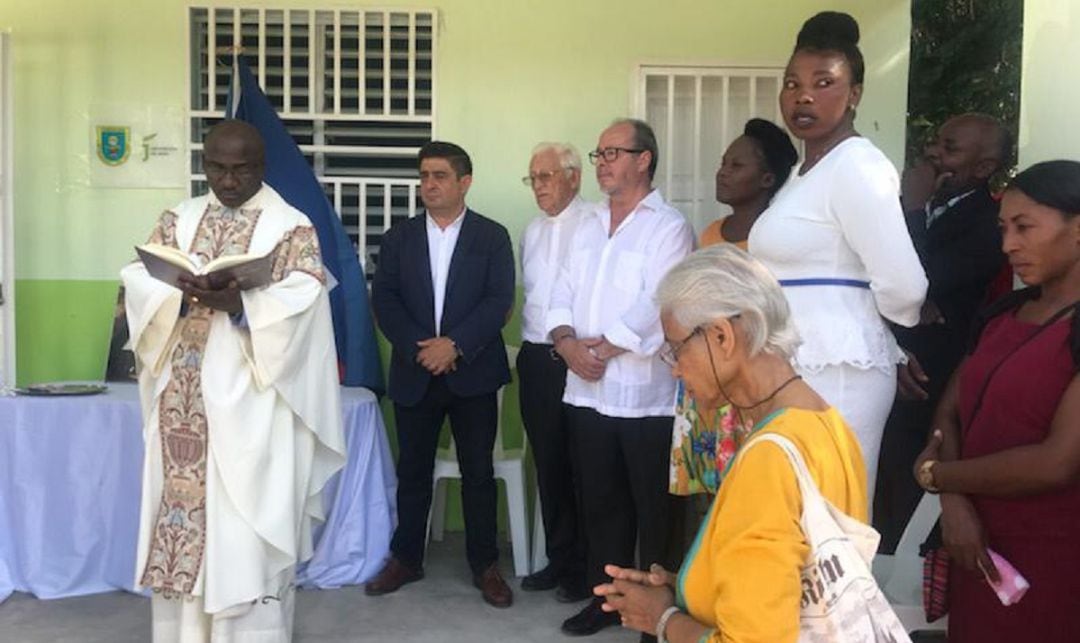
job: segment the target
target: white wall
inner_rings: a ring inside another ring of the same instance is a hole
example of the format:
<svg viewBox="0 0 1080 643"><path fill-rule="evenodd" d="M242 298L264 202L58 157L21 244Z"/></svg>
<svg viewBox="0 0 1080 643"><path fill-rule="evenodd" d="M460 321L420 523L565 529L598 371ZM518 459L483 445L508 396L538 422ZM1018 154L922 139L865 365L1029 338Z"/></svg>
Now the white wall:
<svg viewBox="0 0 1080 643"><path fill-rule="evenodd" d="M1020 169L1041 161L1061 158L1080 160L1080 38L1080 0L1025 0L1024 12L1020 122L1018 148Z"/></svg>

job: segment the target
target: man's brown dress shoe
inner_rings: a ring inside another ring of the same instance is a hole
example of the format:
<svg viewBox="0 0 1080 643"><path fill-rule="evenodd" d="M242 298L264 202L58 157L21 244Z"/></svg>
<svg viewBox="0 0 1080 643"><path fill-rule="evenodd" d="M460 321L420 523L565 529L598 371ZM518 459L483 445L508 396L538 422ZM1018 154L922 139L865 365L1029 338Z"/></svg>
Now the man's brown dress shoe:
<svg viewBox="0 0 1080 643"><path fill-rule="evenodd" d="M493 563L480 574L474 577L474 585L480 589L484 600L491 605L500 608L510 607L513 601L512 591L502 577L495 563Z"/></svg>
<svg viewBox="0 0 1080 643"><path fill-rule="evenodd" d="M396 557L392 556L375 578L365 584L365 595L374 596L395 592L405 584L422 579L424 575L422 570L413 570L401 562Z"/></svg>

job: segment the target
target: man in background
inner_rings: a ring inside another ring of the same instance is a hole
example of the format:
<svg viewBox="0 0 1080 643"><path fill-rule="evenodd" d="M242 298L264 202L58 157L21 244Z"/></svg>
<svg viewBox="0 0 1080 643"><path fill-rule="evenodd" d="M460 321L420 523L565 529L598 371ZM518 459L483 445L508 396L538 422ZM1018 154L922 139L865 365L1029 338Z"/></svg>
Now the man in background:
<svg viewBox="0 0 1080 643"><path fill-rule="evenodd" d="M487 603L497 607L510 607L513 594L498 570L496 507L497 497L492 455L497 426L497 390L511 379L501 330L514 304L514 263L511 243L506 228L466 207L465 198L472 181L472 163L464 149L452 143L434 141L424 145L419 152L420 193L427 213L395 224L383 237L372 293L376 319L392 347L388 394L394 404L399 449L397 502L398 522L391 544L391 557L377 576L364 587L368 595L383 595L422 578L428 516L431 502L434 461L443 422L448 415L462 477L462 499L466 532L466 552L474 583Z"/></svg>
<svg viewBox="0 0 1080 643"><path fill-rule="evenodd" d="M564 396L580 475L587 558L586 581L588 587L611 581L602 568L606 564L647 569L654 562L674 570L668 543L670 530L668 480L675 380L657 354L664 341L654 294L661 277L693 249L694 234L686 219L651 186L658 162L658 146L651 128L640 120L617 120L600 135L597 148L588 155L596 167L596 180L607 199L581 219L551 298L546 323L554 347L569 369ZM603 598L595 598L561 625L564 634L589 635L618 622L618 613L602 611ZM635 543L641 558L634 563Z"/></svg>
<svg viewBox="0 0 1080 643"><path fill-rule="evenodd" d="M562 401L566 382L566 364L554 350L545 325L553 287L560 271L568 262L568 251L582 218L591 212L592 206L580 198L581 158L571 145L559 143L542 143L534 149L524 183L532 188L537 205L543 211L529 223L522 237L520 249L524 288L524 302L522 318L522 345L517 360L521 414L535 462L544 529L548 566L523 579L521 586L526 591L556 590L556 600L575 603L592 595L584 580L584 541L578 517L578 474L574 467L569 430Z"/></svg>
<svg viewBox="0 0 1080 643"><path fill-rule="evenodd" d="M1005 265L997 219L999 205L991 193L990 182L1011 157L1011 138L1000 122L990 116L972 113L955 116L942 125L935 140L927 147L924 160L904 174L903 198L909 231L930 283L919 325L911 328L894 327L895 335L910 359L898 369L898 395L884 432L873 515L875 525L882 533L882 551L892 552L923 493L910 473L916 457L925 445L935 409L949 379L963 357L969 338L969 329L977 311L985 302L989 286Z"/></svg>

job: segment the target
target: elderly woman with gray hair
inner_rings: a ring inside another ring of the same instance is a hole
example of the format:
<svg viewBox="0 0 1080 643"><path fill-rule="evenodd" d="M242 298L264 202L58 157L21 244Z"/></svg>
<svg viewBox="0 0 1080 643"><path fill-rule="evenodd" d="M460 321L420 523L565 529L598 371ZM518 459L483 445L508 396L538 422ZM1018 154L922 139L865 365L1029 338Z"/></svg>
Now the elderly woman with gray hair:
<svg viewBox="0 0 1080 643"><path fill-rule="evenodd" d="M744 251L725 243L692 254L671 270L658 287L657 295L666 343L660 354L701 408L713 408L729 403L753 429L751 434L776 433L790 440L800 451L821 494L838 509L863 522L867 519L866 473L858 441L841 416L796 374L790 360L799 341L783 291L769 271ZM671 641L795 641L800 631L800 571L810 550L800 527L802 505L798 482L787 455L775 444L765 442L735 457L723 473L717 496L677 576L655 565L649 572L609 566L605 569L614 582L595 587L596 594L606 597L605 611L620 611L623 625Z"/></svg>

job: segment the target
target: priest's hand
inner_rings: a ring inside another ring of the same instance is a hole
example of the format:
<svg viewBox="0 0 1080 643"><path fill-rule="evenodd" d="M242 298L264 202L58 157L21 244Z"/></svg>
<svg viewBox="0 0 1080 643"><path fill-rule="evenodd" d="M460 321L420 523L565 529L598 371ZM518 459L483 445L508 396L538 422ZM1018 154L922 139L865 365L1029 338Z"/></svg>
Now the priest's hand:
<svg viewBox="0 0 1080 643"><path fill-rule="evenodd" d="M178 279L181 290L191 304L202 304L211 308L233 314L237 314L243 311L241 292L236 281L231 281L222 285L213 284L208 277L200 275L195 276L181 275Z"/></svg>
<svg viewBox="0 0 1080 643"><path fill-rule="evenodd" d="M456 361L458 357L457 347L450 338L440 336L416 342L420 349L417 356L417 362L434 375L440 375L456 370Z"/></svg>

